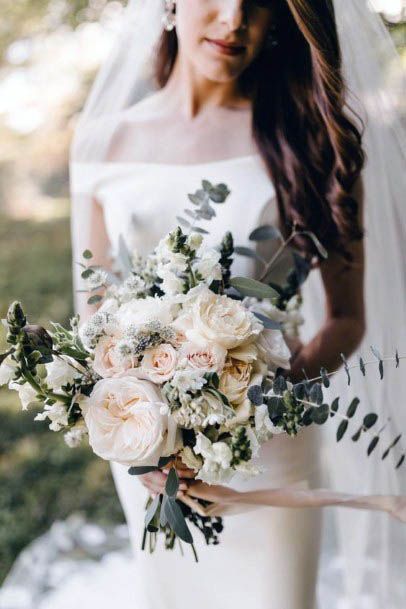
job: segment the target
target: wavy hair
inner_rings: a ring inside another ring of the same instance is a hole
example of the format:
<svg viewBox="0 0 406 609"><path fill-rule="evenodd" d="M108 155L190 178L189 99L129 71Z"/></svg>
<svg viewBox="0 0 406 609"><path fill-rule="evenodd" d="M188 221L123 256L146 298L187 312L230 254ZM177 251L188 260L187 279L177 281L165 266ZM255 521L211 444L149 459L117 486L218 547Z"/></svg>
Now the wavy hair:
<svg viewBox="0 0 406 609"><path fill-rule="evenodd" d="M286 233L294 226L314 232L327 249L341 253L348 262L352 259L346 247L351 241L363 239L363 231L359 221L358 204L351 193L365 163L365 156L362 145L362 120L348 105L348 97L342 70L342 60L332 0L275 0L276 10L277 45L270 48L265 47L240 77L242 90L253 100L253 135L276 191L280 218ZM159 86L164 86L172 71L178 50L176 31L163 33L159 46L156 67L156 75ZM312 242L304 237L298 236L295 245L310 257L318 255Z"/></svg>

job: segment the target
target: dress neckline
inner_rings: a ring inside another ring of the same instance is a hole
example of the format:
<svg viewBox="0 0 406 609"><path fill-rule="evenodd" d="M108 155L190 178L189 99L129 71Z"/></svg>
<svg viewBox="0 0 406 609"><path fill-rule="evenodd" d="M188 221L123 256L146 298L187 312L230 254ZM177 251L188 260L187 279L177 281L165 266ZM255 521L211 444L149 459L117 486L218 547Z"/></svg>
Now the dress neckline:
<svg viewBox="0 0 406 609"><path fill-rule="evenodd" d="M172 168L177 169L184 168L189 169L198 168L202 168L220 165L232 165L233 163L237 163L258 160L262 158L260 153L250 153L252 154L235 157L231 157L227 159L223 159L198 163L166 163L142 161L99 161L87 163L85 162L74 162L73 165L82 165L87 166L89 165L115 168L126 167L133 167L140 166L144 168L150 167L153 168Z"/></svg>

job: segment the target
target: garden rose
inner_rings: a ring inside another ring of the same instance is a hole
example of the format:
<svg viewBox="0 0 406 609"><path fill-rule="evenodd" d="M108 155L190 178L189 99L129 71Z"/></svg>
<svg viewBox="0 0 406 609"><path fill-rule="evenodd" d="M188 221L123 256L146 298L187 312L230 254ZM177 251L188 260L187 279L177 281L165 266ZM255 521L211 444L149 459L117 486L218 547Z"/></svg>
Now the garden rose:
<svg viewBox="0 0 406 609"><path fill-rule="evenodd" d="M260 355L264 362L270 367L276 368L279 367L286 369L290 369L290 360L291 354L289 349L280 330L265 329L261 334L257 345Z"/></svg>
<svg viewBox="0 0 406 609"><path fill-rule="evenodd" d="M193 329L186 332L189 340L199 340L199 337L219 345L226 349L231 349L251 340L263 330L262 324L256 319L254 315L243 307L240 302L231 299L224 295L218 296L207 288L201 292L191 306L191 315L193 322Z"/></svg>
<svg viewBox="0 0 406 609"><path fill-rule="evenodd" d="M137 363L128 356L124 357L119 353L117 345L119 340L121 340L121 334L116 334L113 336L104 336L99 339L94 351L94 356L93 369L103 378L107 378L116 376L131 368Z"/></svg>
<svg viewBox="0 0 406 609"><path fill-rule="evenodd" d="M220 377L220 381L219 390L226 395L228 399L234 406L242 403L246 397L251 378L252 370L252 365L233 359L229 359L226 363L223 371Z"/></svg>
<svg viewBox="0 0 406 609"><path fill-rule="evenodd" d="M174 374L177 362L177 353L172 345L164 343L146 351L142 360L141 365L137 370L139 378L144 378L154 383L160 384L164 383L172 378Z"/></svg>
<svg viewBox="0 0 406 609"><path fill-rule="evenodd" d="M200 343L185 343L180 350L180 356L182 364L194 369L220 373L224 366L227 353L226 349L216 344L205 342Z"/></svg>
<svg viewBox="0 0 406 609"><path fill-rule="evenodd" d="M117 462L128 466L157 465L160 457L171 454L174 449L176 438L176 429L166 415L161 413L162 399L157 387L148 381L138 379L134 376L123 376L101 380L97 382L90 396L82 405L83 415L89 432L89 442L94 452L103 459Z"/></svg>

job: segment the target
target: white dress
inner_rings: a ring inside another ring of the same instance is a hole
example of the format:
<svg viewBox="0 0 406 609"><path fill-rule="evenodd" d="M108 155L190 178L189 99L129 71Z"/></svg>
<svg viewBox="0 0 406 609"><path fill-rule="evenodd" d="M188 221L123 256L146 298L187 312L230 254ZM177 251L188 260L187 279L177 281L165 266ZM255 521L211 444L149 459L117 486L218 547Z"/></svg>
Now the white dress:
<svg viewBox="0 0 406 609"><path fill-rule="evenodd" d="M315 596L321 527L321 511L313 509L258 508L224 517L224 529L218 546L207 546L199 531L191 526L200 563L195 564L191 550L184 544L185 556L181 555L178 546L171 552L159 547L152 555L140 549L147 492L138 479L127 474L127 468L113 463L112 470L118 493L128 522L135 559L134 579L127 584L133 588L136 599L134 609L285 609L315 609ZM227 160L189 165L172 164L112 162L88 165L84 176L75 176L77 182L86 183L103 209L105 225L114 255L121 233L129 247L136 247L141 254L152 250L161 237L176 226L176 218L188 204L186 195L198 189L203 178L215 183L226 182L232 193L225 204L216 206L217 217L205 226L210 232L207 241L211 245L218 244L227 229L232 231L237 245L249 245L248 233L265 219L276 223L277 215L275 193L260 156L253 154ZM246 481L235 478L229 485L242 490L268 488L294 484L304 488L315 483L318 458L318 441L314 429L308 428L295 439L282 435L276 437L261 449L259 464L263 471L259 476ZM234 274L253 274L253 264L250 259L235 257Z"/></svg>

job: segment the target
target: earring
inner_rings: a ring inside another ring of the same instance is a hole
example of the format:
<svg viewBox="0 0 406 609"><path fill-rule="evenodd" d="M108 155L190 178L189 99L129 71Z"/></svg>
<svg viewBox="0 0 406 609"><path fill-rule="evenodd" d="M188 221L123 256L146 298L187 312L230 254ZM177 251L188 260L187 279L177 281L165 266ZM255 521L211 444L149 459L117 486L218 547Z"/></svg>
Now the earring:
<svg viewBox="0 0 406 609"><path fill-rule="evenodd" d="M278 30L276 25L272 25L266 38L265 44L268 49L271 49L277 46L278 46L279 42L278 35L277 37Z"/></svg>
<svg viewBox="0 0 406 609"><path fill-rule="evenodd" d="M163 23L165 31L171 31L175 28L176 22L176 13L175 15L176 0L165 0L165 13L163 17Z"/></svg>

